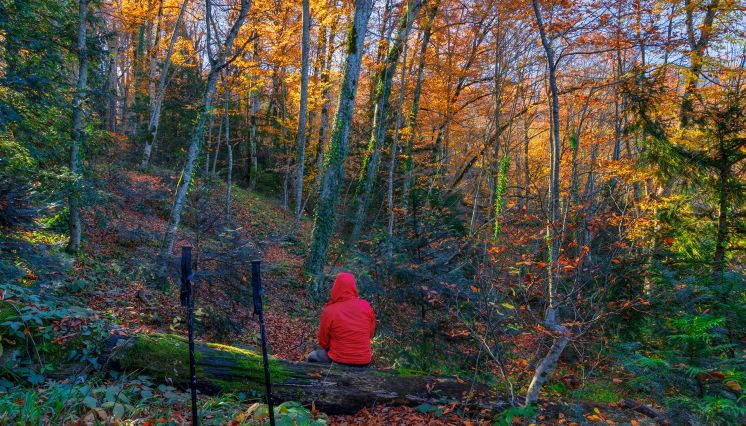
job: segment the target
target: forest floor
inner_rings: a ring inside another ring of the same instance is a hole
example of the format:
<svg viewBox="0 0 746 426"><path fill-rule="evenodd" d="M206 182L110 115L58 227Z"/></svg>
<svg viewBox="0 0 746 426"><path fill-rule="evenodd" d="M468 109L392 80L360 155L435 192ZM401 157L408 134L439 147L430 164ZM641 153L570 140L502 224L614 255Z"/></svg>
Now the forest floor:
<svg viewBox="0 0 746 426"><path fill-rule="evenodd" d="M302 360L313 347L321 306L312 302L306 291L301 273L303 254L312 228L308 219L299 223L274 199L238 188L233 190L232 213L234 226L226 226L224 210L225 184L214 183L208 187L194 187L173 256L184 243L194 246L198 269L195 301L198 339L254 347L259 339L258 327L251 311L248 262L254 258L262 258L268 344L272 355L289 360ZM164 332L186 335L185 311L180 307L174 271L171 286L153 288L151 263L142 260L153 258L166 225L173 188L178 176L122 172L112 173L98 183L96 202L84 217L86 239L84 253L73 258L63 253L64 239L51 228L48 221L5 238L4 247L15 247L16 261L27 273L18 280L30 288L54 282L69 288L78 302L92 311L90 318L100 318L112 325L117 334ZM177 389L132 377L106 377L98 379L96 387L104 402L113 386L122 393L138 395L137 402L128 403L124 414L115 412L117 403L81 405L78 424L183 424L190 418L188 395ZM410 425L477 424L492 422L461 416L457 406L421 408L375 406L351 415L328 416L328 424ZM634 425L655 424L650 418L612 403L596 404L552 399L543 402L538 424L606 424ZM199 403L205 424L241 424L249 411L255 410L256 396L238 395L202 396ZM28 404L51 403L53 396L48 385L40 384L37 391L17 400L17 410L29 409ZM519 417L503 416L498 424L527 424ZM378 359L375 366L387 368L386 360ZM74 379L62 377L58 383L70 384ZM324 416L309 406L314 416Z"/></svg>

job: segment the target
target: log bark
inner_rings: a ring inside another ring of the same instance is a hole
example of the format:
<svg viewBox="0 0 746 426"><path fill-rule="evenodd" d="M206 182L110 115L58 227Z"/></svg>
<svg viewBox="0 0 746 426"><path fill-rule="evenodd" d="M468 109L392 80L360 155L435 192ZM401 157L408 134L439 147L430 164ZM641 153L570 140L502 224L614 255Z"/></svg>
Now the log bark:
<svg viewBox="0 0 746 426"><path fill-rule="evenodd" d="M329 364L294 362L270 358L270 368L272 380L273 398L279 401L290 400L313 404L328 414L353 413L362 408L376 404L397 405L418 405L424 403L444 403L457 402L476 407L484 407L488 392L484 386L449 376L425 376L409 370L384 370ZM173 335L150 334L127 337L113 335L107 344L106 365L110 368L127 371L138 370L156 379L184 386L189 384L188 342L183 338ZM261 354L250 350L210 343L195 342L198 387L203 393L234 392L264 392L263 368ZM491 402L489 406L495 408L504 404Z"/></svg>

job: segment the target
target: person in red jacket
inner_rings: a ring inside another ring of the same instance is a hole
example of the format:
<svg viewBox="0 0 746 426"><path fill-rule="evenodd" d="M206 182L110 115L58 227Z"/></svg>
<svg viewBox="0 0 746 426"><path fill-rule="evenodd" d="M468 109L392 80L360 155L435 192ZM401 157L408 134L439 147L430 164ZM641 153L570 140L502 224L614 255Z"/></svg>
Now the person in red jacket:
<svg viewBox="0 0 746 426"><path fill-rule="evenodd" d="M308 362L337 363L358 366L367 366L372 359L371 340L375 331L375 315L369 303L358 297L358 292L354 277L351 273L342 272L338 275L331 291L331 299L326 305L321 316L318 337L319 348L310 353L308 357Z"/></svg>

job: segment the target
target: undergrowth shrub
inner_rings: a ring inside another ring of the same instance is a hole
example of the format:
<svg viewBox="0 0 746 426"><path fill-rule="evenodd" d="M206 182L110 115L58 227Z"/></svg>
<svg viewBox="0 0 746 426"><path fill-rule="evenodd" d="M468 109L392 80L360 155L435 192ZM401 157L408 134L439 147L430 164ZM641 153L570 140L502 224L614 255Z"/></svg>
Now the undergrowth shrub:
<svg viewBox="0 0 746 426"><path fill-rule="evenodd" d="M88 310L70 305L50 295L40 296L21 286L5 284L2 291L3 298L0 302L0 377L7 383L27 383L37 385L43 383L47 374L62 369L71 364L87 365L94 369L99 368L98 359L100 351L107 329L103 320Z"/></svg>
<svg viewBox="0 0 746 426"><path fill-rule="evenodd" d="M682 276L669 269L655 271L654 291L650 296L655 315L645 315L630 321L627 328L621 331L619 343L613 348L612 354L632 376L625 384L632 392L644 395L664 405L672 421L677 424L688 422L706 422L710 424L743 424L746 420L743 391L746 386L746 360L743 356L744 305L744 285L742 277L728 276L729 297L724 298L721 289L712 286L709 276L700 277Z"/></svg>

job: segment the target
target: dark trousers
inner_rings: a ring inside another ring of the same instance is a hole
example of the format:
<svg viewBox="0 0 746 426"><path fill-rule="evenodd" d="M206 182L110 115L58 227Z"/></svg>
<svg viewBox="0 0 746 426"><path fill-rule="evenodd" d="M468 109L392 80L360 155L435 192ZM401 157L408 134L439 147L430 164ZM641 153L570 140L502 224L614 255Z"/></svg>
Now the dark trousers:
<svg viewBox="0 0 746 426"><path fill-rule="evenodd" d="M308 355L307 362L319 363L323 363L328 364L335 362L329 357L326 349L321 348L317 348ZM369 364L354 364L336 363L338 364L347 366L358 367L368 367Z"/></svg>
<svg viewBox="0 0 746 426"><path fill-rule="evenodd" d="M319 348L309 353L307 360L308 362L325 363L330 363L333 361L329 357L326 349Z"/></svg>

